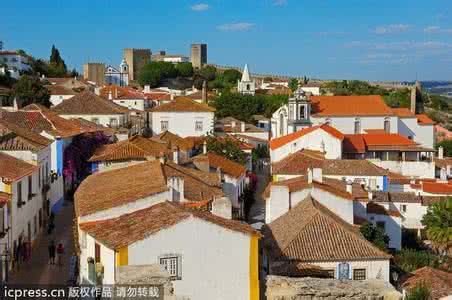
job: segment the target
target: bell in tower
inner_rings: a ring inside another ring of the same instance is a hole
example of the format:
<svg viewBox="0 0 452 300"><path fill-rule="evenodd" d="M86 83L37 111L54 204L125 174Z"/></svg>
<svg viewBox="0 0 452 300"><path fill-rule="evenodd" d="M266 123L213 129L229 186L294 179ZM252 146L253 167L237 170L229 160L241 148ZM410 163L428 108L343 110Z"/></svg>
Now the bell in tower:
<svg viewBox="0 0 452 300"><path fill-rule="evenodd" d="M310 120L311 104L309 98L304 91L299 87L289 99L289 104L288 102L289 110L289 120L288 124L292 127L292 132L300 130L307 127L311 127L312 124Z"/></svg>

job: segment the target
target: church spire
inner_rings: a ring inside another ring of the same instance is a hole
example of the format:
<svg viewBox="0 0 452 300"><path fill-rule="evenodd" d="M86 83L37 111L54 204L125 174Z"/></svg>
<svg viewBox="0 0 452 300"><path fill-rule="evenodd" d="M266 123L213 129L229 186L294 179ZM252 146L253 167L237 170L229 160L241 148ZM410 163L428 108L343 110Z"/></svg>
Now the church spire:
<svg viewBox="0 0 452 300"><path fill-rule="evenodd" d="M241 80L243 82L248 82L250 81L250 77L247 64L245 64Z"/></svg>

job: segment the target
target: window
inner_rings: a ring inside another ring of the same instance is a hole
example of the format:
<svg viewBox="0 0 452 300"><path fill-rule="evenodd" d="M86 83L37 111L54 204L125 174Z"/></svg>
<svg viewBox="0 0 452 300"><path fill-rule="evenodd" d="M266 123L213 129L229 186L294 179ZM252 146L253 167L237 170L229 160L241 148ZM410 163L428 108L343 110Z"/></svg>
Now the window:
<svg viewBox="0 0 452 300"><path fill-rule="evenodd" d="M32 198L33 189L32 188L32 176L30 176L32 175L28 176L28 199L31 200Z"/></svg>
<svg viewBox="0 0 452 300"><path fill-rule="evenodd" d="M384 129L386 133L390 133L390 120L387 116L384 121Z"/></svg>
<svg viewBox="0 0 452 300"><path fill-rule="evenodd" d="M353 272L353 280L366 280L366 269L354 269Z"/></svg>
<svg viewBox="0 0 452 300"><path fill-rule="evenodd" d="M109 122L110 126L110 127L114 128L117 127L117 119L113 118L110 118Z"/></svg>
<svg viewBox="0 0 452 300"><path fill-rule="evenodd" d="M17 190L18 196L17 194L18 202L18 207L21 207L22 205L22 183L20 180L17 184Z"/></svg>
<svg viewBox="0 0 452 300"><path fill-rule="evenodd" d="M404 213L405 213L407 209L407 205L400 205L400 210Z"/></svg>
<svg viewBox="0 0 452 300"><path fill-rule="evenodd" d="M354 128L354 133L356 134L360 134L361 132L361 122L359 118L357 118L355 119Z"/></svg>
<svg viewBox="0 0 452 300"><path fill-rule="evenodd" d="M181 256L179 255L166 255L159 258L160 265L162 265L168 272L174 281L175 280L180 280L181 278Z"/></svg>
<svg viewBox="0 0 452 300"><path fill-rule="evenodd" d="M203 131L203 122L201 121L196 121L195 124L195 131Z"/></svg>
<svg viewBox="0 0 452 300"><path fill-rule="evenodd" d="M326 271L328 275L328 277L333 278L335 278L335 270L333 269L330 269L326 270Z"/></svg>
<svg viewBox="0 0 452 300"><path fill-rule="evenodd" d="M300 119L305 119L306 117L305 111L305 107L303 104L301 107L300 105L299 111Z"/></svg>
<svg viewBox="0 0 452 300"><path fill-rule="evenodd" d="M284 115L282 114L280 114L280 136L283 136L284 134Z"/></svg>
<svg viewBox="0 0 452 300"><path fill-rule="evenodd" d="M169 127L169 122L167 121L161 121L161 131L167 131Z"/></svg>
<svg viewBox="0 0 452 300"><path fill-rule="evenodd" d="M250 89L250 85L248 83L246 86L246 90L249 91Z"/></svg>

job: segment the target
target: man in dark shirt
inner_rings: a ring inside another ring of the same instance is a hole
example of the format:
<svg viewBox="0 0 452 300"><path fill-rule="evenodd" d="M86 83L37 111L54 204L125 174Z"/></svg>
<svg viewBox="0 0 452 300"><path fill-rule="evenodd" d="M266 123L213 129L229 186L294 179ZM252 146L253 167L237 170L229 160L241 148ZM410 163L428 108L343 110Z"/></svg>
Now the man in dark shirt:
<svg viewBox="0 0 452 300"><path fill-rule="evenodd" d="M48 246L49 258L49 264L51 265L55 265L55 254L56 250L55 246L54 241L51 241L50 245Z"/></svg>

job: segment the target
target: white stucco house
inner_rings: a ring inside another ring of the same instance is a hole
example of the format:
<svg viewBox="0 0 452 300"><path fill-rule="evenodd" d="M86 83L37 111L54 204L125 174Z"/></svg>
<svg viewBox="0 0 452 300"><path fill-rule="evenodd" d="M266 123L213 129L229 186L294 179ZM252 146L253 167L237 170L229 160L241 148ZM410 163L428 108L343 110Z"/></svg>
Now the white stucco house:
<svg viewBox="0 0 452 300"><path fill-rule="evenodd" d="M203 103L198 103L190 99L191 98L181 96L168 103L160 105L150 110L150 116L152 132L155 136L165 131L169 131L182 137L195 136L203 136L213 132L214 126L214 115L215 109Z"/></svg>
<svg viewBox="0 0 452 300"><path fill-rule="evenodd" d="M346 221L325 205L316 200L315 195L306 195L304 199L292 204L291 209L268 224L264 226L264 269L270 274L289 276L295 273L303 273L310 269L314 269L325 272L328 277L339 279L364 280L371 279L379 279L389 282L389 264L391 256L377 248L367 240Z"/></svg>
<svg viewBox="0 0 452 300"><path fill-rule="evenodd" d="M11 73L14 78L18 79L18 74L19 76L23 73L31 70L30 62L29 61L29 57L21 54L16 51L5 50L0 52L0 65L7 65L7 71Z"/></svg>
<svg viewBox="0 0 452 300"><path fill-rule="evenodd" d="M55 106L59 104L65 100L72 98L73 96L77 94L74 90L65 87L60 85L47 85L45 88L49 90L50 96L50 101L52 104L52 106Z"/></svg>
<svg viewBox="0 0 452 300"><path fill-rule="evenodd" d="M125 126L129 120L129 110L110 101L104 99L89 91L84 91L69 99L65 100L58 105L52 107L52 110L64 118L69 119L76 119L81 118L107 127L118 128Z"/></svg>
<svg viewBox="0 0 452 300"><path fill-rule="evenodd" d="M326 124L322 124L311 127L307 127L298 131L270 140L269 146L270 148L270 156L272 163L280 161L289 155L303 149L319 151L325 153L325 158L330 159L340 159L342 156L342 142L344 138L343 134L334 128Z"/></svg>
<svg viewBox="0 0 452 300"><path fill-rule="evenodd" d="M168 165L156 160L96 174L89 177L81 184L75 195L76 214L78 223L78 237L80 245L80 271L81 283L90 284L114 284L118 282L115 276L117 266L161 264L169 273L175 290L174 294L192 299L259 299L258 252L258 242L260 234L248 225L217 215L225 210L218 209L216 199L212 203L212 212L192 209L191 202L203 202L205 193L198 193L201 182L192 182L193 173L181 177L181 167L174 164ZM204 283L198 280L213 268L225 271L212 274ZM197 201L188 201L187 197L198 197ZM92 199L92 192L103 196Z"/></svg>

